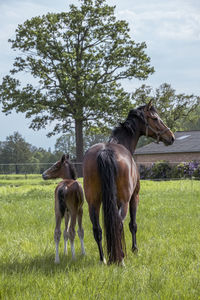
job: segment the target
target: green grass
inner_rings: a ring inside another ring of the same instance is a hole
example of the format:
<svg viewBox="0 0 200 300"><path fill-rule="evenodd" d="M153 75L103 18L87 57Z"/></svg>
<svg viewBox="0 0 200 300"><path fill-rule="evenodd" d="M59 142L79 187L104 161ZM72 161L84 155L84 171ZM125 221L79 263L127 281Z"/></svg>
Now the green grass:
<svg viewBox="0 0 200 300"><path fill-rule="evenodd" d="M58 266L54 264L55 247L53 238L55 221L54 220L54 197L55 181L43 182L40 176L11 178L0 178L0 299L115 299L200 299L200 262L199 258L200 248L200 183L196 181L173 181L163 182L141 181L140 202L137 215L138 231L137 237L139 251L137 255L131 253L131 235L128 228L129 215L125 222L125 231L127 251L127 256L125 260L126 267L100 265L97 246L93 238L92 227L88 214L87 203L84 204L84 215L83 224L85 231L85 239L86 257L81 256L79 240L77 234L75 239L76 261L72 260L70 250L67 257L63 257L63 239L60 243L60 254L61 262Z"/></svg>

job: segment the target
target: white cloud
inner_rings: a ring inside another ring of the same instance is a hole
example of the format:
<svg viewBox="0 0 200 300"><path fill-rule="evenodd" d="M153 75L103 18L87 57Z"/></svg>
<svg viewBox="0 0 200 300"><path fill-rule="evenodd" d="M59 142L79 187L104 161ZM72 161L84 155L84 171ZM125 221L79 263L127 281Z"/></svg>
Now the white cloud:
<svg viewBox="0 0 200 300"><path fill-rule="evenodd" d="M150 35L150 36L154 35L154 39L169 39L182 40L189 41L200 40L200 12L192 7L188 4L180 6L175 2L167 4L163 0L160 5L147 4L147 5L144 11L142 6L136 6L131 9L118 11L118 15L120 19L125 19L129 22L131 30L135 36L141 37Z"/></svg>

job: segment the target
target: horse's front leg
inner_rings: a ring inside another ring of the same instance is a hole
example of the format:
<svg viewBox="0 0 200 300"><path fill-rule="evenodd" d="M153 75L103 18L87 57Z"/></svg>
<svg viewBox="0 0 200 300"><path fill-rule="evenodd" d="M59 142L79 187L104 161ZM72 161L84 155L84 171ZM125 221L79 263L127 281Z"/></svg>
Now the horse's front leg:
<svg viewBox="0 0 200 300"><path fill-rule="evenodd" d="M93 225L93 232L95 240L98 246L100 258L100 262L102 262L106 264L106 261L104 257L102 245L102 230L99 223L99 215L100 205L97 207L92 206L94 205L89 205L89 212L91 221Z"/></svg>
<svg viewBox="0 0 200 300"><path fill-rule="evenodd" d="M136 220L136 216L137 208L139 200L139 195L138 193L134 193L130 201L129 209L130 211L130 219L129 228L131 232L132 236L132 251L134 252L138 250L136 241L137 225Z"/></svg>
<svg viewBox="0 0 200 300"><path fill-rule="evenodd" d="M64 255L66 254L67 256L67 243L69 236L68 230L68 226L70 218L70 215L68 211L66 209L65 214L65 228L63 233L64 241Z"/></svg>

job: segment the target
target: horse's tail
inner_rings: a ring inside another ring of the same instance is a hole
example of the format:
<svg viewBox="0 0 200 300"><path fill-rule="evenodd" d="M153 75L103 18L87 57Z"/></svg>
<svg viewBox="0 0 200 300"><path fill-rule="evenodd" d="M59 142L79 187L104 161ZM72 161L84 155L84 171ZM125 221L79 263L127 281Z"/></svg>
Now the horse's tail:
<svg viewBox="0 0 200 300"><path fill-rule="evenodd" d="M107 251L109 263L113 263L115 262L119 263L123 260L124 254L122 248L121 236L123 228L122 222L118 212L117 203L117 192L116 183L117 167L114 152L110 149L106 149L100 151L97 158L98 171L100 176L102 193L103 213L105 232L107 248Z"/></svg>
<svg viewBox="0 0 200 300"><path fill-rule="evenodd" d="M59 187L57 192L58 198L59 208L61 215L61 217L64 217L65 211L66 209L65 196L63 188L63 186L62 186L60 187Z"/></svg>

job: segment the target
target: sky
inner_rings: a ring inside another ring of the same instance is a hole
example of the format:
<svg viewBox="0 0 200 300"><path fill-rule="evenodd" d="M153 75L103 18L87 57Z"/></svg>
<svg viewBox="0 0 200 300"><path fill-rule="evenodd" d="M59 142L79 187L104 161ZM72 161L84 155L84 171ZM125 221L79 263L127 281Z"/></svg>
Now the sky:
<svg viewBox="0 0 200 300"><path fill-rule="evenodd" d="M146 84L151 86L155 89L159 87L162 83L168 83L179 93L192 94L200 96L200 0L194 0L111 0L107 0L108 5L116 6L115 14L117 18L125 20L129 23L130 33L131 37L137 42L146 42L147 46L146 53L151 57L151 64L155 69L155 73L144 81L133 80L123 83L124 89L131 93L142 84ZM35 16L41 15L51 12L69 11L69 4L78 4L79 0L0 0L0 83L5 75L9 74L9 71L12 67L16 53L12 50L8 38L15 38L15 30L19 24ZM47 139L46 135L52 127L50 126L43 130L35 131L29 128L30 120L25 118L23 114L14 112L7 116L2 112L2 108L0 105L0 141L5 141L7 136L11 135L17 130L27 142L37 147L54 150L55 142L59 135Z"/></svg>

